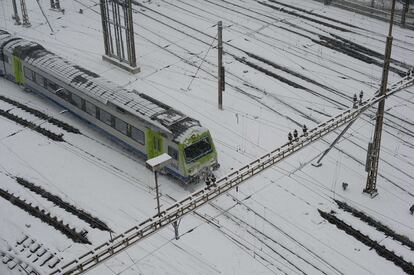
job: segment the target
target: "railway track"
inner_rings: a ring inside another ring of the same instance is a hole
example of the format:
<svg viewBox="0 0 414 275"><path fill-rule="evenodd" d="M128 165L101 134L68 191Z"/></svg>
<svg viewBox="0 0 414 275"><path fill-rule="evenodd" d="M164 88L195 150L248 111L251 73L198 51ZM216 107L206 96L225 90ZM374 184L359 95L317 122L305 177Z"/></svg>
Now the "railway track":
<svg viewBox="0 0 414 275"><path fill-rule="evenodd" d="M288 266L279 259L272 254L278 255L282 260L286 261L280 253L276 252L275 248L268 246L270 248L270 252L264 250L253 242L246 239L246 238L234 233L232 230L221 224L215 224L216 229L220 232L239 247L264 266L270 271L275 274L283 273L284 274L295 274L299 273L295 270L300 270L300 273L305 274L298 267L293 265L293 263L289 263L289 265L294 266L294 269ZM259 241L263 246L266 243L261 239L253 236L255 240ZM210 225L211 223L211 218L207 216L203 219L209 220Z"/></svg>
<svg viewBox="0 0 414 275"><path fill-rule="evenodd" d="M331 92L350 102L352 101L351 96L340 92L328 87L323 87L325 85L316 82L297 73L277 65L278 64L271 64L272 62L251 53L245 52L247 55L251 56L260 61L270 65L278 69L293 75L299 78L299 79L303 79L310 83L315 84L326 89ZM394 116L391 114L389 115L395 119L400 120L399 122L395 122L390 119L387 125L392 128L396 128L397 130L411 136L409 137L414 137L414 132L411 130L403 126L403 123L407 123L407 121L403 121L401 118ZM339 101L335 101L336 106L340 107L339 109L343 108L348 106ZM235 59L244 61L246 59L235 56ZM264 69L254 64L251 66L256 66L258 69L263 71ZM357 46L366 51L369 51L369 49L365 49L361 46ZM412 145L404 140L401 140L408 145ZM295 83L291 83L293 87L297 87ZM401 139L398 135L394 135L397 139ZM379 55L381 54L371 51L374 54ZM389 135L391 133L388 131ZM152 18L155 20L157 19Z"/></svg>
<svg viewBox="0 0 414 275"><path fill-rule="evenodd" d="M318 209L319 214L330 223L334 225L339 229L344 231L369 247L375 250L379 256L383 257L388 260L392 262L403 270L408 274L414 274L414 266L411 262L407 262L404 258L395 254L395 252L391 251L384 246L379 244L377 241L373 240L359 231L355 229L350 225L344 222L331 213L328 213Z"/></svg>
<svg viewBox="0 0 414 275"><path fill-rule="evenodd" d="M19 108L27 112L56 126L70 133L80 134L80 130L67 123L57 119L38 110L30 107L25 104L19 102L2 95L0 95L0 100L1 100Z"/></svg>
<svg viewBox="0 0 414 275"><path fill-rule="evenodd" d="M403 191L408 193L409 195L413 196L413 195L410 191L403 187L402 187L393 180L388 177L384 175L379 175L383 178ZM181 59L185 62L190 65L195 65L190 62L186 60L180 56L168 50L168 48L159 47L167 51L171 54ZM339 150L343 153L361 165L364 165L363 161L359 160L348 153L341 150ZM255 98L248 94L245 94L248 96L257 101L257 98ZM294 122L294 123L300 126L302 124L295 121ZM148 40L150 42L154 44L155 45L159 46L158 44ZM359 147L364 150L366 149L360 146ZM236 87L236 91L238 88L239 87ZM273 111L277 112L276 110ZM146 38L144 37L143 37L144 39Z"/></svg>
<svg viewBox="0 0 414 275"><path fill-rule="evenodd" d="M50 131L25 119L13 114L6 110L0 109L0 116L4 117L10 120L15 122L20 125L39 133L40 134L54 141L60 142L64 142L63 135L64 134L57 134ZM17 133L14 133L10 135L12 136Z"/></svg>
<svg viewBox="0 0 414 275"><path fill-rule="evenodd" d="M272 77L289 85L295 88L299 88L310 93L315 96L319 96L332 103L340 109L343 109L347 107L347 105L340 102L341 101L331 99L331 98L320 93L300 85L299 85L292 81L282 77L275 73L269 71L245 59L230 53L229 54L236 60ZM264 62L269 65L279 70L281 70L287 73L295 76L308 82L313 84L317 84L319 87L323 87L324 85L312 80L297 73L287 69L252 53L247 52L237 47L235 47L230 44L228 45L261 62ZM386 121L386 125L392 128L397 128L401 132L410 135L410 137L414 137L414 132L402 126L401 123L389 123L387 118ZM346 95L331 88L327 90L334 94L339 95L341 99L346 99L351 102L352 95ZM172 27L166 23L165 25L193 38L203 43L207 44L207 43L179 29ZM409 145L413 145L400 137L396 135L391 133L385 129L389 134ZM144 13L138 11L139 13L152 19L161 22L154 18L150 17ZM198 30L198 32L208 37L213 38L209 35ZM193 29L192 27L182 23L178 22L184 26ZM177 20L166 17L169 19L173 20L177 23ZM401 119L397 117L393 117L396 119ZM157 12L157 14L164 15L158 12Z"/></svg>
<svg viewBox="0 0 414 275"><path fill-rule="evenodd" d="M282 53L287 53L307 62L309 62L326 69L333 70L321 63L317 63L313 60L307 57L309 56L314 56L317 60L319 57L314 52L310 51L305 48L300 48L293 43L289 43L289 41L285 41L281 39L276 36L271 36L264 33L248 27L230 19L228 19L230 24L238 27L247 31L247 35L252 36L258 41ZM161 0L167 4L176 7L181 10L187 11L189 13L195 13L195 9L211 15L217 17L217 20L221 19L217 15L212 13L198 5L197 6L186 2L182 0L178 0L171 3L165 0ZM280 28L273 22L264 20L260 17L256 17L241 13L243 15L258 22L265 24L267 26L271 26L276 28ZM373 77L372 76L340 63L333 59L328 60L333 64L338 65L352 71L354 71L369 78ZM334 72L347 78L352 79L356 81L361 81L353 77L352 75L346 74L342 71L334 71ZM176 4L177 2L181 3L187 7L190 7L194 9L190 11L183 7ZM231 31L236 32L240 35L246 35L246 33L238 30L234 29ZM270 41L265 41L257 36L260 36ZM279 45L283 45L285 47L277 46Z"/></svg>
<svg viewBox="0 0 414 275"><path fill-rule="evenodd" d="M56 195L53 194L25 179L20 177L16 177L16 182L33 192L50 201L59 207L76 216L87 223L93 228L97 228L101 230L108 231L112 232L112 230L102 221L83 210L79 209L75 206L65 201Z"/></svg>
<svg viewBox="0 0 414 275"><path fill-rule="evenodd" d="M268 1L279 5L285 7L311 15L329 21L340 24L341 25L349 27L356 29L362 29L361 27L345 22L326 16L318 14L318 13L311 11L295 6L284 3L274 0L268 0Z"/></svg>
<svg viewBox="0 0 414 275"><path fill-rule="evenodd" d="M349 56L360 60L369 64L374 64L382 68L382 62L366 55L363 55L359 52L353 49L348 49L344 43L337 39L329 37L323 34L312 31L302 27L296 24L284 21L279 19L272 16L267 15L234 3L226 0L218 0L221 2L241 9L247 12L250 12L257 15L255 16L248 16L254 19L259 21L263 21L275 27L282 29L287 32L306 38L315 43L320 45L342 53ZM240 14L246 15L246 13L241 13L241 12L224 5L216 3L211 0L205 0L207 2L225 9L227 9ZM399 69L391 66L390 70L398 74L402 75L406 72ZM265 2L261 2L255 1L269 8L278 10L278 8ZM270 22L279 21L287 25L287 27L278 26ZM358 46L361 50L363 47L355 43L354 44L354 48ZM266 18L272 20L269 22L265 21L261 18ZM409 69L409 66L405 65L405 69ZM299 31L309 33L306 35ZM396 62L398 66L398 64L404 64L401 62ZM260 15L260 20L256 17ZM338 34L336 37L340 37ZM292 30L292 28L296 30Z"/></svg>
<svg viewBox="0 0 414 275"><path fill-rule="evenodd" d="M293 262L298 261L305 264L315 270L323 274L329 274L328 272L323 270L319 267L288 247L269 235L269 233L265 233L261 230L254 226L246 222L235 215L230 213L230 210L241 203L239 200L236 204L226 209L224 209L215 203L209 203L212 207L219 211L226 218L245 230L250 236L258 241L272 252L274 253L299 272L305 274L310 271L305 270ZM247 210L254 213L258 218L264 218L256 212L250 208ZM280 248L284 252L279 252L274 246L269 245L269 241L274 245ZM273 228L277 227L268 220L262 220L262 221L270 223ZM295 239L289 234L287 234L290 239L293 240ZM289 259L289 255L295 258L295 260ZM316 257L321 260L320 256ZM338 272L337 274L343 274ZM234 196L231 197L234 199Z"/></svg>
<svg viewBox="0 0 414 275"><path fill-rule="evenodd" d="M339 208L343 210L352 214L353 216L358 218L374 228L395 240L408 247L413 251L414 251L414 242L409 239L408 237L397 233L393 230L387 226L376 220L365 213L359 210L358 210L344 202L338 200L334 200L337 204Z"/></svg>
<svg viewBox="0 0 414 275"><path fill-rule="evenodd" d="M237 11L231 10L233 11L258 21L278 28L280 26L277 26L273 23L271 23L275 21L267 21L263 20L263 16L267 16L265 15L261 16L260 18L254 16L248 15L239 11ZM212 14L204 9L203 9L199 6L195 6L191 4L185 2L181 0L177 1L189 7L192 7L205 13ZM364 51L372 52L375 56L382 56L382 54L378 53L375 52L367 48L355 43L352 44L355 46ZM174 6L189 13L194 13L194 11L191 11L187 10L182 6L178 6L174 3L171 3L167 1L163 0L163 2L168 4L169 5ZM260 35L265 36L270 39L275 40L279 43L286 43L286 42L276 38L277 37L270 37L260 32L257 34ZM236 25L242 28L248 28L235 22L232 22L232 25ZM335 37L340 38L343 40L348 41L348 43L353 43L348 40L344 39L339 36ZM249 32L256 32L256 30L249 29ZM312 54L312 52L306 52L307 55ZM303 54L300 58L305 59ZM289 46L295 48L294 44ZM363 72L358 71L358 73L363 74ZM302 51L305 49L299 49ZM342 67L345 64L341 64ZM281 50L285 50L283 49L278 49ZM243 34L245 33L241 33L239 34ZM275 47L275 45L271 46ZM231 43L230 46L232 46ZM246 7L241 7L244 8ZM320 65L322 64L317 64ZM346 76L349 77L351 76Z"/></svg>
<svg viewBox="0 0 414 275"><path fill-rule="evenodd" d="M414 194L407 190L406 188L402 187L397 183L393 180L386 176L381 174L380 176L382 177L401 190L407 193L413 197L414 197ZM295 111L300 113L303 117L308 119L314 122L314 123L318 123L321 121L319 121L305 113L297 109L286 103L283 103L294 109ZM409 146L413 147L413 144L407 141L386 129L384 129L385 132L396 138ZM366 165L363 163L365 162L358 159L346 152L342 151L340 151L360 164L361 165ZM397 170L401 172L405 175L411 176L407 173L403 171L398 167L394 165L387 161L384 162ZM291 117L285 117L293 122L300 127L303 123L298 122L289 118ZM350 141L351 143L355 145L359 148L365 151L367 149L363 147L352 141ZM386 125L392 128L396 128L389 124L390 123L385 122ZM262 104L264 103L250 96L253 99ZM279 101L281 100L274 97L272 98L276 99ZM278 113L277 111L271 108L269 109L271 109ZM186 34L190 37L191 35ZM260 91L259 87L257 89ZM141 14L145 15L144 13ZM163 23L166 25L168 24ZM198 38L194 38L197 39L198 41ZM367 119L370 120L370 118ZM370 123L372 123L371 120ZM184 31L179 31L182 32Z"/></svg>
<svg viewBox="0 0 414 275"><path fill-rule="evenodd" d="M188 213L192 213L196 209L230 190L244 181L276 163L277 163L294 153L331 132L335 129L354 120L365 110L379 101L384 99L384 96L377 96L365 101L362 105L355 109L349 109L335 117L317 126L316 128L310 129L308 135L303 135L291 144L288 143L266 154L238 170L233 172L228 175L221 178L211 187L207 186L203 189L195 192L191 195L183 200L178 202L136 226L119 235L107 242L88 252L52 273L53 274L78 274L89 269L94 267L103 261L119 253L140 240L145 238L177 220ZM413 79L407 78L396 85L393 85L393 90L390 90L388 96L392 95L403 87L411 84Z"/></svg>
<svg viewBox="0 0 414 275"><path fill-rule="evenodd" d="M37 275L41 275L41 272L40 272L32 265L28 263L23 261L17 256L9 251L4 251L0 250L0 255L2 264L6 265L9 270L14 271L12 270L18 271L22 274Z"/></svg>
<svg viewBox="0 0 414 275"><path fill-rule="evenodd" d="M5 190L0 188L0 196L6 200L8 200L11 204L15 205L28 213L34 217L38 218L43 222L51 226L75 242L79 243L88 244L92 244L87 238L85 232L76 232L75 228L71 228L68 224L64 224L63 220L59 220L57 216L52 216L47 210L39 208L38 206L33 206L32 203L27 202L19 197Z"/></svg>
<svg viewBox="0 0 414 275"><path fill-rule="evenodd" d="M383 54L356 43L342 37L338 35L328 32L336 41L331 39L326 36L321 36L322 40L326 40L332 43L336 44L342 49L348 49L355 50L352 54L355 54L355 51L360 52L368 56L375 57L382 61L385 58ZM303 13L305 10L299 8L295 8L290 5L283 4L278 1L273 0L269 0L269 2L282 6L283 8L278 7L273 5L270 5L265 2L259 1L255 0L262 5L268 6L270 8L275 9L279 11L284 13L291 14L298 17L305 18L295 12L284 9L287 7L294 10L301 10ZM410 69L410 66L393 58L391 62L406 69ZM321 25L327 24L318 20L316 22ZM366 59L368 62L372 62L376 63L378 61ZM323 16L318 16L325 19L329 17ZM364 59L363 56L356 55L359 56L359 59ZM397 70L393 71L400 74L401 72ZM349 32L355 33L355 32L347 30ZM348 52L351 54L353 52ZM344 44L339 43L343 42ZM343 22L340 23L343 24ZM383 65L379 64L381 66Z"/></svg>
<svg viewBox="0 0 414 275"><path fill-rule="evenodd" d="M395 181L384 175L379 175L403 191L414 197L414 195L405 188L402 187L398 185ZM166 48L162 48L167 51L173 55L176 56L188 64L194 66L191 62L186 60L180 56L170 51ZM363 161L361 161L349 154L341 150L339 150L343 153L360 164L360 165L364 165ZM263 104L263 102L258 101L258 100L247 93L242 93L250 97L260 103ZM294 123L300 126L303 124L292 120ZM147 40L155 45L157 45L158 44L153 42L149 40ZM199 39L194 37L197 40L201 42L206 43ZM234 88L237 90L242 90L238 87ZM360 146L359 146L361 149L366 150L366 149ZM271 108L269 109L271 109L276 112L278 112L277 111ZM167 24L163 23L164 24L171 27L171 26ZM98 14L100 12L94 11ZM142 13L140 14L144 15L146 14ZM186 34L190 37L191 35ZM204 71L208 73L210 72L206 71ZM172 28L179 30L173 27ZM265 107L269 107L265 105ZM139 11L136 12L140 13ZM309 117L308 115L305 116ZM286 117L289 119L291 118Z"/></svg>

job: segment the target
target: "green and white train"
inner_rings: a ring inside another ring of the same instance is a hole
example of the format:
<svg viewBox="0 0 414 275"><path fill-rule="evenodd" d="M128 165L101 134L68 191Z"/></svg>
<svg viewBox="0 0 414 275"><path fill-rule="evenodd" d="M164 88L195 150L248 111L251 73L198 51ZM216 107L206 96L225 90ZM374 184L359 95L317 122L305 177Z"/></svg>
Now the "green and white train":
<svg viewBox="0 0 414 275"><path fill-rule="evenodd" d="M186 183L194 182L219 167L216 150L208 129L202 127L198 121L147 95L134 90L127 90L86 69L79 66L47 50L37 43L12 35L5 31L0 30L0 75L23 86L27 89L38 92L64 107L81 118L89 122L140 153L146 160L164 153L169 154L173 159L170 165L165 168L165 172Z"/></svg>

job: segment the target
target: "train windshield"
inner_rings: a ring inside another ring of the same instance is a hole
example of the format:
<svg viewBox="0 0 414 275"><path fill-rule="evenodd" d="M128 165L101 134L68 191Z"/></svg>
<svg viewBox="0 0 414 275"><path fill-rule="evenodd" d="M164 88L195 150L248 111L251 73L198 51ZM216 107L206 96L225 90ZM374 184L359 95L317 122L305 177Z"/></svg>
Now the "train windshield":
<svg viewBox="0 0 414 275"><path fill-rule="evenodd" d="M184 150L186 161L187 163L192 162L212 152L212 148L208 138L207 137L185 148Z"/></svg>

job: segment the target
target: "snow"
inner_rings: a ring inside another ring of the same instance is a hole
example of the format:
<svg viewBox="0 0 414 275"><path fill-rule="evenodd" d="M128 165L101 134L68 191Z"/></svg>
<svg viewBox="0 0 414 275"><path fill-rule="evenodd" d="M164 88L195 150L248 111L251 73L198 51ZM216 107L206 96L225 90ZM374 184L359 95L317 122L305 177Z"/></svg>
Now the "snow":
<svg viewBox="0 0 414 275"><path fill-rule="evenodd" d="M310 128L351 106L353 94L363 90L366 98L372 96L379 87L382 68L317 44L321 35L331 37L335 34L382 54L389 24L313 1L285 0L281 1L358 27L340 26L351 31L342 32L262 5L255 1L183 0L138 1L143 5L134 13L136 50L141 73L131 75L102 60L103 48L98 1L60 1L65 10L65 15L47 9L49 2L44 0L41 3L54 30L53 36L35 1L27 1L32 28L13 25L11 1L0 1L0 28L37 42L57 54L96 73L125 88L147 94L197 120L210 131L216 147L221 168L215 173L220 177L287 142L287 133L305 124ZM414 122L414 87L410 87L387 99L378 184L379 195L373 199L361 192L366 182L365 162L368 143L372 138L375 107L359 118L317 168L311 165L336 137L341 129L245 182L237 191L233 190L182 219L179 226L180 240L175 240L173 227L166 228L92 270L87 274L322 274L403 274L403 270L322 218L317 210L337 212L338 217L410 262L414 261L413 252L360 220L339 209L333 199L339 199L377 219L397 232L414 240L414 219L407 210L414 202L414 149L413 144ZM41 206L78 230L87 229L91 245L76 244L58 231L0 197L0 251L8 251L24 234L42 244L66 263L156 214L155 189L152 172L147 169L144 161L100 131L36 93L28 92L1 77L0 94L39 110L79 128L83 135L71 134L20 109L0 101L0 107L54 132L64 134L65 143L54 142L31 130L0 116L0 188L11 191L35 205ZM93 229L84 222L16 183L15 176L25 178L104 221L115 233ZM217 109L217 59L214 41L218 20L223 20L224 60L226 71L226 87L223 112ZM162 209L202 187L203 183L185 186L162 174L159 178ZM414 62L414 36L412 31L395 26L392 58L412 66ZM295 88L235 59L246 60L308 89ZM20 259L46 274L53 270L29 259L23 252ZM253 53L278 65L279 69L249 56L246 52ZM20 274L0 262L0 274ZM284 70L288 69L316 82L311 83ZM304 15L335 25L340 24L312 15ZM389 78L391 84L401 77L391 72ZM348 190L342 190L342 181L349 184Z"/></svg>

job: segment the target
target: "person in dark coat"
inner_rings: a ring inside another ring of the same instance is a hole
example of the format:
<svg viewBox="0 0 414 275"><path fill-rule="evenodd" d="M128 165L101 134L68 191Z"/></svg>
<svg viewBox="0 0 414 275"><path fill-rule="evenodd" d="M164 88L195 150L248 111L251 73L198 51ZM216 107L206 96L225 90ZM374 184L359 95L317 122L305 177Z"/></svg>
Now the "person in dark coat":
<svg viewBox="0 0 414 275"><path fill-rule="evenodd" d="M410 212L412 216L414 212L414 204L410 207Z"/></svg>
<svg viewBox="0 0 414 275"><path fill-rule="evenodd" d="M211 183L210 180L210 179L208 176L205 181L207 188L209 188Z"/></svg>
<svg viewBox="0 0 414 275"><path fill-rule="evenodd" d="M293 136L295 140L298 138L298 131L295 129L293 133Z"/></svg>
<svg viewBox="0 0 414 275"><path fill-rule="evenodd" d="M306 125L304 124L302 128L303 132L303 135L306 136L307 134L308 129Z"/></svg>
<svg viewBox="0 0 414 275"><path fill-rule="evenodd" d="M290 131L288 134L288 137L289 143L292 143L293 137Z"/></svg>

